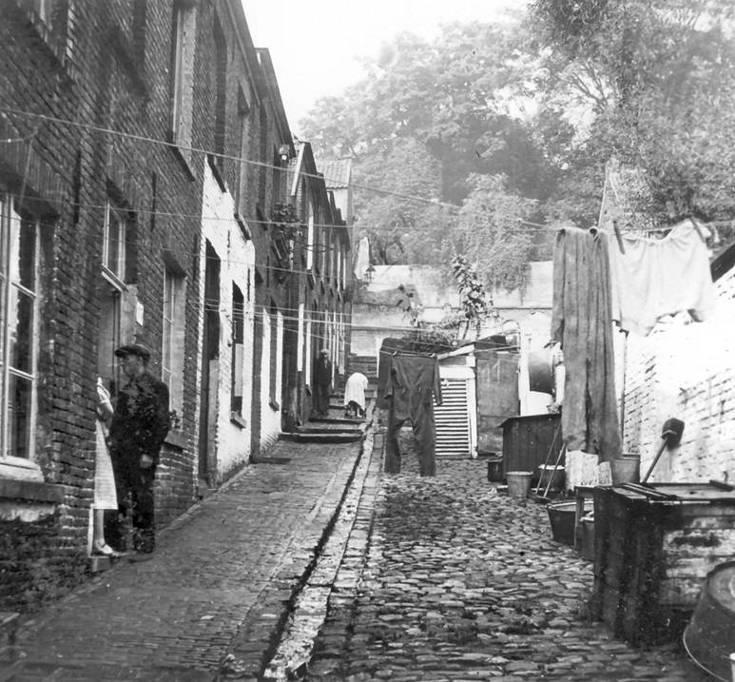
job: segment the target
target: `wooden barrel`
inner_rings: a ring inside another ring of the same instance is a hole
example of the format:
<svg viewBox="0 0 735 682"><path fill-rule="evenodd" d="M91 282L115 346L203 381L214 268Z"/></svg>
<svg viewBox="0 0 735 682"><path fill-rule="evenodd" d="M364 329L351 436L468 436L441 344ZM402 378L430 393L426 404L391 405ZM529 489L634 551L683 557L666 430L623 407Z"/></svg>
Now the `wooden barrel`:
<svg viewBox="0 0 735 682"><path fill-rule="evenodd" d="M730 654L735 652L735 560L718 565L708 574L703 590L690 622L684 633L684 644L688 654L699 666L715 677L726 682L731 680Z"/></svg>

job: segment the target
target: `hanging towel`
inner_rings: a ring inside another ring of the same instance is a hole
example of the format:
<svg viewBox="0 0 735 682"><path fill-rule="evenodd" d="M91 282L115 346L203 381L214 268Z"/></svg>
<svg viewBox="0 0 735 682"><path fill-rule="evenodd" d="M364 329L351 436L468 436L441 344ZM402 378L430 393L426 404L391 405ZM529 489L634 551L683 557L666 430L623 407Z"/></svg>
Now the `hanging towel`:
<svg viewBox="0 0 735 682"><path fill-rule="evenodd" d="M614 383L614 354L613 347L608 243L604 234L566 227L557 234L554 252L554 283L551 336L553 340L559 342L564 353L565 369L564 402L561 421L563 438L568 450L578 450L598 454L601 460L606 461L620 457L621 449Z"/></svg>
<svg viewBox="0 0 735 682"><path fill-rule="evenodd" d="M623 234L624 255L617 247L610 248L610 254L613 288L613 319L617 321L621 329L643 335L650 333L658 319L687 310L695 321L703 321L710 316L715 304L715 294L711 276L708 249L691 220L686 220L672 228L671 232L661 240Z"/></svg>

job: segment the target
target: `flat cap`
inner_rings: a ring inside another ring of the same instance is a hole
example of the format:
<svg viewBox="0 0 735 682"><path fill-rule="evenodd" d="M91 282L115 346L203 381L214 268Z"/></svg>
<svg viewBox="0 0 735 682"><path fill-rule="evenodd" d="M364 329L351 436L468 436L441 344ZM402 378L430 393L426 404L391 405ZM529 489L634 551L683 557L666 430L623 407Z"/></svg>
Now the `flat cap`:
<svg viewBox="0 0 735 682"><path fill-rule="evenodd" d="M118 347L114 352L115 356L120 357L124 357L128 355L137 355L147 361L150 357L150 350L146 347L140 344L129 344Z"/></svg>

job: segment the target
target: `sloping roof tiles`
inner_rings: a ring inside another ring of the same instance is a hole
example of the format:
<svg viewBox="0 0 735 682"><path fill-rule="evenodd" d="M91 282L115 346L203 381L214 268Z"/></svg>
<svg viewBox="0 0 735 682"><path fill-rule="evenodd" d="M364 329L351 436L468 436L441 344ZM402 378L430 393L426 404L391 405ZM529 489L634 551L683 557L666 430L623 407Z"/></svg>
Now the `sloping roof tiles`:
<svg viewBox="0 0 735 682"><path fill-rule="evenodd" d="M324 177L326 187L330 189L346 188L349 187L351 176L351 159L342 159L335 161L325 161L318 164L318 168Z"/></svg>

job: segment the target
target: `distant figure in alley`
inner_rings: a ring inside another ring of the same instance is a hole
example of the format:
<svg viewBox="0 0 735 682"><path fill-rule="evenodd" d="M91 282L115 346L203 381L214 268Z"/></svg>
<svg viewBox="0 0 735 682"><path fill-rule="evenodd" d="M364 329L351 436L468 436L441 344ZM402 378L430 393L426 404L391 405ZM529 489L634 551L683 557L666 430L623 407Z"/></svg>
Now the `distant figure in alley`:
<svg viewBox="0 0 735 682"><path fill-rule="evenodd" d="M348 378L345 385L344 396L345 417L364 417L366 405L365 400L365 392L368 386L368 380L366 376L359 372L354 372Z"/></svg>
<svg viewBox="0 0 735 682"><path fill-rule="evenodd" d="M153 485L161 447L170 427L169 410L169 394L167 386L148 372L149 350L140 344L129 344L116 349L115 355L121 359L122 370L129 381L119 390L110 426L110 452L116 481L119 513L106 537L115 550L124 551L123 519L128 515L128 494L131 498L132 514L134 560L150 557L155 545L154 510L154 498Z"/></svg>
<svg viewBox="0 0 735 682"><path fill-rule="evenodd" d="M332 373L332 364L329 358L329 349L323 348L317 361L315 375L316 388L315 399L315 411L318 416L327 416L329 412L329 400L331 391Z"/></svg>

